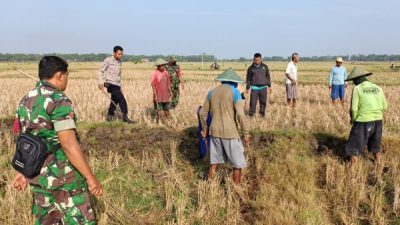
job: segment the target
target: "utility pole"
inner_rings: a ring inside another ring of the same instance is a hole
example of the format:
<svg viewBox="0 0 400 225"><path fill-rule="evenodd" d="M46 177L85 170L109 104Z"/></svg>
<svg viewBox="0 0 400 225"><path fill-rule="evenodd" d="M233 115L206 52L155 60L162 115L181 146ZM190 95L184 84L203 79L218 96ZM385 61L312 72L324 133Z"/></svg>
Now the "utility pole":
<svg viewBox="0 0 400 225"><path fill-rule="evenodd" d="M201 69L204 70L204 54L206 53L202 53L201 57L202 65Z"/></svg>

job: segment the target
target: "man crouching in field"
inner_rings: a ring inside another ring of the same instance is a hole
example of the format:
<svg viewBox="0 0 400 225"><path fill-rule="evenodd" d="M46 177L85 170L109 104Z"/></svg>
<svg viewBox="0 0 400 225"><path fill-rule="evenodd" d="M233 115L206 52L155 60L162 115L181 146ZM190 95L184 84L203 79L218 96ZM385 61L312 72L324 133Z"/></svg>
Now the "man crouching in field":
<svg viewBox="0 0 400 225"><path fill-rule="evenodd" d="M68 63L57 56L45 56L39 63L39 81L34 89L27 94L21 101L17 109L17 118L21 133L29 133L42 139L46 145L49 153L38 175L29 179L18 173L13 182L14 189L25 190L29 182L33 197L32 212L35 218L35 225L44 224L96 224L94 213L89 198L89 191L96 196L102 195L103 190L101 185L93 173L84 156L76 137L76 119L71 100L64 94L68 81Z"/></svg>
<svg viewBox="0 0 400 225"><path fill-rule="evenodd" d="M241 169L247 166L244 155L244 149L237 126L236 117L244 135L244 142L249 145L249 130L244 111L244 103L241 95L237 87L238 83L244 83L237 73L233 69L229 69L215 79L223 83L209 92L201 111L200 118L203 129L201 133L203 138L205 138L209 128L210 142L210 166L208 174L208 178L211 178L217 169L218 164L226 163L227 160L231 162L233 167L233 179L236 184L239 184L241 179ZM206 122L209 110L211 112L212 120L210 127L208 128Z"/></svg>
<svg viewBox="0 0 400 225"><path fill-rule="evenodd" d="M374 153L375 162L380 163L380 156L382 132L382 125L383 113L387 108L387 103L382 88L368 81L367 76L371 75L373 74L356 67L355 67L349 76L346 81L352 80L355 85L356 85L353 90L351 102L351 123L353 124L348 141L345 147L346 154L351 158L350 165L353 166L357 161L357 157L362 154L366 146L367 146L369 152Z"/></svg>

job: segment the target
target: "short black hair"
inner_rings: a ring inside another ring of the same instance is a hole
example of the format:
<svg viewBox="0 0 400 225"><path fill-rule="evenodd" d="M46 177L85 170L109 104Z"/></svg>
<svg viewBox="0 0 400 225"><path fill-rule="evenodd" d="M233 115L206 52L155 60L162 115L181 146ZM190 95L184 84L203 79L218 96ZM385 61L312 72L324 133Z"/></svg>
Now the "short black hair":
<svg viewBox="0 0 400 225"><path fill-rule="evenodd" d="M292 53L292 54L291 58L292 56L292 60L294 60L294 57L299 55L297 54L299 53L296 52Z"/></svg>
<svg viewBox="0 0 400 225"><path fill-rule="evenodd" d="M262 57L261 53L255 53L254 56L254 58L261 58Z"/></svg>
<svg viewBox="0 0 400 225"><path fill-rule="evenodd" d="M123 51L123 48L120 46L116 46L113 48L113 52L116 53L118 51Z"/></svg>
<svg viewBox="0 0 400 225"><path fill-rule="evenodd" d="M41 80L45 80L50 79L58 72L66 73L68 70L68 63L63 59L57 56L45 56L40 60L39 65L39 79Z"/></svg>

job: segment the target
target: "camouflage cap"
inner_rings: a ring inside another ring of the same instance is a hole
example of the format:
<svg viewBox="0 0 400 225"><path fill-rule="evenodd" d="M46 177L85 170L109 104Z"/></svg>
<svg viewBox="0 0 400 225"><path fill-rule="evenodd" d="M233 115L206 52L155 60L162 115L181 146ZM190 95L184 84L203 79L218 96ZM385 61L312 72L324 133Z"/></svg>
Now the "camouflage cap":
<svg viewBox="0 0 400 225"><path fill-rule="evenodd" d="M169 62L176 62L177 60L178 59L174 56L170 56L169 58Z"/></svg>
<svg viewBox="0 0 400 225"><path fill-rule="evenodd" d="M346 81L348 81L353 80L362 76L368 76L373 74L358 67L354 67L352 71L348 77L347 77Z"/></svg>
<svg viewBox="0 0 400 225"><path fill-rule="evenodd" d="M238 74L232 68L228 68L230 69L225 70L222 74L218 76L215 80L220 81L224 81L238 83L244 83L244 82Z"/></svg>
<svg viewBox="0 0 400 225"><path fill-rule="evenodd" d="M158 59L157 60L154 64L156 66L165 65L169 63L163 59L160 58Z"/></svg>

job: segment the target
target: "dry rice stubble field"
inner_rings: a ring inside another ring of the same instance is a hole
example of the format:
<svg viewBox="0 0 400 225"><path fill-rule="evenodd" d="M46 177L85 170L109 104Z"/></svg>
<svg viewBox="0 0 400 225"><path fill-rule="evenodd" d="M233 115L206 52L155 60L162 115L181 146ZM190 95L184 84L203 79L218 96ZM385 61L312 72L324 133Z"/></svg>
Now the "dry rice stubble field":
<svg viewBox="0 0 400 225"><path fill-rule="evenodd" d="M229 170L226 166L220 173L220 178L208 183L202 180L207 164L196 159L196 108L203 103L207 90L217 85L212 79L220 72L199 70L199 64L182 64L187 83L178 108L172 112L172 119L164 125L155 125L151 110L151 92L149 81L153 69L151 65L125 63L123 70L123 90L128 102L131 117L139 121L139 125L129 126L118 123L107 124L102 122L109 102L96 88L95 81L96 63L72 63L67 95L73 100L81 124L79 128L89 160L103 182L107 194L96 203L100 224L133 224L132 219L140 224L398 224L400 186L399 181L398 148L399 122L397 86L400 82L395 78L400 74L384 70L387 66L375 63L362 66L377 73L370 78L383 87L390 106L385 114L384 145L384 166L376 167L368 160L362 160L354 174L347 173L343 160L342 150L350 128L348 114L351 85L347 88L347 106L331 106L326 81L330 63L304 63L299 65L300 87L300 101L297 109L286 107L283 80L284 63L271 63L273 86L273 94L269 98L266 119L257 118L250 121L253 132L253 142L247 153L249 167L245 172L244 184L240 187L234 186L228 176ZM30 201L27 192L19 196L9 185L13 172L9 165L14 146L9 131L9 120L2 120L0 168L5 171L0 182L0 222L10 224L26 224L30 217L28 213L17 216L17 208L29 210ZM34 81L22 77L9 69L12 65L1 64L0 69L0 112L3 117L11 117L21 96L34 86ZM235 67L244 78L246 65L242 63L224 63L223 67ZM36 75L35 64L17 64L21 68ZM121 211L116 211L113 206L117 206Z"/></svg>

